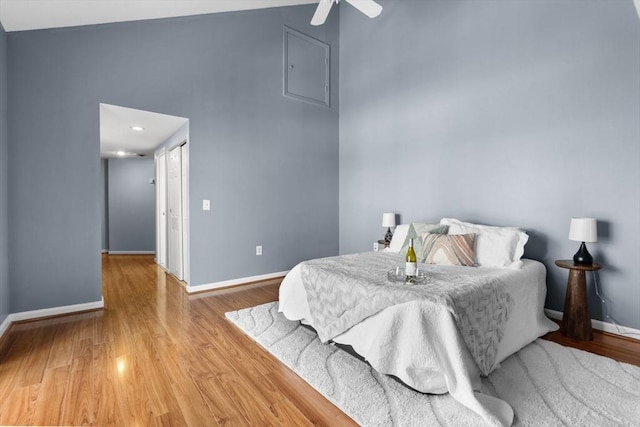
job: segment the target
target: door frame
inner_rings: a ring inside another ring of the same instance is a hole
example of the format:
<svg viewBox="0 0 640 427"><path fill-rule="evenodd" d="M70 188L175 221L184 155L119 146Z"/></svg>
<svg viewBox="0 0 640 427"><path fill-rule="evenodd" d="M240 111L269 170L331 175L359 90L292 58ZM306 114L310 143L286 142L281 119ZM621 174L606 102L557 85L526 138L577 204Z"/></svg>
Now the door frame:
<svg viewBox="0 0 640 427"><path fill-rule="evenodd" d="M167 175L166 150L163 146L163 148L154 153L155 172L156 194L156 263L160 265L163 269L168 270L167 265L167 218L166 214L167 204Z"/></svg>
<svg viewBox="0 0 640 427"><path fill-rule="evenodd" d="M182 230L183 235L182 238L183 265L183 281L188 285L190 282L190 233L189 210L190 201L189 184L189 145L186 139L181 146L181 159L182 163L181 167L182 173L182 219L183 223Z"/></svg>
<svg viewBox="0 0 640 427"><path fill-rule="evenodd" d="M164 177L166 184L167 195L166 200L167 206L164 212L168 212L169 194L169 156L172 150L180 148L181 168L181 210L182 234L181 238L182 248L182 277L176 277L184 282L188 285L190 281L190 262L189 239L190 222L189 221L189 149L188 138L178 143L168 147L164 147L159 151L164 151L166 164ZM166 230L167 243L165 249L165 254L166 266L162 266L166 271L173 274L169 268L169 253L170 249L169 228L169 219L167 215ZM156 210L156 220L159 222L160 210Z"/></svg>

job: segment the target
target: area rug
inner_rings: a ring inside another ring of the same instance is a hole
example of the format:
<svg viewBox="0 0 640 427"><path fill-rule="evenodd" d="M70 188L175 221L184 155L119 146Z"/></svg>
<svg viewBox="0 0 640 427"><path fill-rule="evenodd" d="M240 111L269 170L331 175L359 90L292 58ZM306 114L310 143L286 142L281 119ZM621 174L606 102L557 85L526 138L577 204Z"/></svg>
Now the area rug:
<svg viewBox="0 0 640 427"><path fill-rule="evenodd" d="M315 332L297 322L288 321L277 309L277 301L255 307L227 313L227 318L362 426L481 426L484 422L478 415L463 406L448 395L433 395L416 392L389 376L376 372L367 363L332 345L321 344ZM640 426L640 368L586 352L538 339L504 361L499 368L482 380L482 392L507 401L515 411L514 426Z"/></svg>

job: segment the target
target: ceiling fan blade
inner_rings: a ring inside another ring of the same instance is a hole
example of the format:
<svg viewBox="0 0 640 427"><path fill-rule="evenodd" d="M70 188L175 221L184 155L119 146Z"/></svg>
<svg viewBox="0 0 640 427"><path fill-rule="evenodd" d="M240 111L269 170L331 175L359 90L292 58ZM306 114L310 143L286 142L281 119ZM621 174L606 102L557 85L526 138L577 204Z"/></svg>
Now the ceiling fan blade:
<svg viewBox="0 0 640 427"><path fill-rule="evenodd" d="M381 12L383 8L377 3L373 0L345 0L349 3L354 7L366 15L371 18L377 17Z"/></svg>
<svg viewBox="0 0 640 427"><path fill-rule="evenodd" d="M334 0L320 0L320 1L311 21L311 25L318 26L324 24L332 7Z"/></svg>

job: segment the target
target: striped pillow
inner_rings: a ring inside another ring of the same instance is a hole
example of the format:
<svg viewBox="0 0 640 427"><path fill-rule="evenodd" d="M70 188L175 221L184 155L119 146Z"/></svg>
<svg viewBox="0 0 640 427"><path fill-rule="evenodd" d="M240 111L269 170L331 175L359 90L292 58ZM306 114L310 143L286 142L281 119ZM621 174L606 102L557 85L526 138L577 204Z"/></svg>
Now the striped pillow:
<svg viewBox="0 0 640 427"><path fill-rule="evenodd" d="M422 253L420 258L427 264L475 266L476 262L475 251L474 252L476 234L459 234L455 235L447 234L442 234L422 233Z"/></svg>
<svg viewBox="0 0 640 427"><path fill-rule="evenodd" d="M438 224L420 223L411 223L408 230L406 237L400 252L402 254L406 254L409 244L409 239L414 238L414 250L417 256L422 251L421 236L423 233L442 234L447 234L449 227Z"/></svg>

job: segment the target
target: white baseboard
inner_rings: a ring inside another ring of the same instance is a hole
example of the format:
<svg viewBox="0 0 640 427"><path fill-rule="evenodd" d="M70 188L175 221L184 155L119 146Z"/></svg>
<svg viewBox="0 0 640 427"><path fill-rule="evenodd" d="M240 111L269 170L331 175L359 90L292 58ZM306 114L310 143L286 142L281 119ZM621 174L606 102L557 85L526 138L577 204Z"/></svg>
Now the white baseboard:
<svg viewBox="0 0 640 427"><path fill-rule="evenodd" d="M94 302L62 306L36 310L14 313L10 314L9 316L12 322L19 321L30 320L34 319L78 312L104 308L104 300Z"/></svg>
<svg viewBox="0 0 640 427"><path fill-rule="evenodd" d="M10 313L0 325L0 337L1 339L3 335L12 323L11 317Z"/></svg>
<svg viewBox="0 0 640 427"><path fill-rule="evenodd" d="M614 324L594 319L591 319L592 327L594 329L629 338L640 339L640 330L624 326ZM563 312L555 311L556 310L545 309L545 314L550 318L558 320L562 320Z"/></svg>
<svg viewBox="0 0 640 427"><path fill-rule="evenodd" d="M155 251L108 251L108 254L113 255L148 255L155 254Z"/></svg>
<svg viewBox="0 0 640 427"><path fill-rule="evenodd" d="M552 319L561 320L563 315L563 313L561 312L545 308L544 311L547 316L548 317Z"/></svg>
<svg viewBox="0 0 640 427"><path fill-rule="evenodd" d="M252 282L267 280L282 277L283 277L290 271L283 271L279 272L247 277L223 281L200 285L192 286L187 285L186 288L187 294L196 293L210 290L245 284Z"/></svg>
<svg viewBox="0 0 640 427"><path fill-rule="evenodd" d="M104 307L104 300L100 301L64 306L14 313L9 314L5 320L0 325L0 339L13 322L37 319L47 317L91 310L99 309Z"/></svg>

